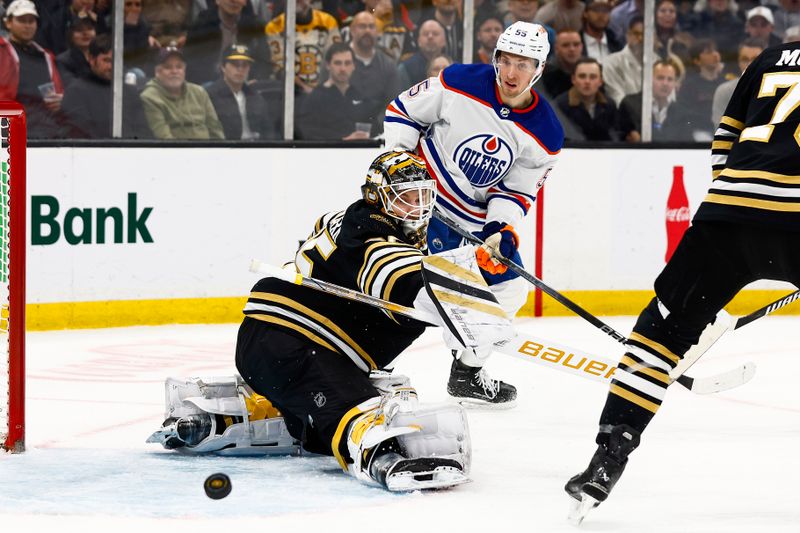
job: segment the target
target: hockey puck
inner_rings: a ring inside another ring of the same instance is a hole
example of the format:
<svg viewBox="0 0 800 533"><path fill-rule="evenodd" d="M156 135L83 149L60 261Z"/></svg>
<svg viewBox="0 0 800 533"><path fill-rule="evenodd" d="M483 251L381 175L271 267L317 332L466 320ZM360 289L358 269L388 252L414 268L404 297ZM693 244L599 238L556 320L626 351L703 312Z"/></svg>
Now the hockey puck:
<svg viewBox="0 0 800 533"><path fill-rule="evenodd" d="M204 487L205 492L208 497L216 500L224 498L229 495L232 489L230 478L225 473L216 473L211 475L205 480Z"/></svg>

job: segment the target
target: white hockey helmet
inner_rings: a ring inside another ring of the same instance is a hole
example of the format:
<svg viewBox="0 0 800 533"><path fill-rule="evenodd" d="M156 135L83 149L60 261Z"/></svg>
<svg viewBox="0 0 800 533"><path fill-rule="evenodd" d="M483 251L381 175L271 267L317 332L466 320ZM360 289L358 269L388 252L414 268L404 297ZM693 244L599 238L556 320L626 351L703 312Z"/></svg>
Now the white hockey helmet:
<svg viewBox="0 0 800 533"><path fill-rule="evenodd" d="M492 58L492 63L495 68L497 86L501 84L499 76L499 67L497 61L500 52L505 52L533 59L537 62L535 73L526 90L530 89L537 80L542 76L546 60L550 50L547 30L539 24L517 21L507 28L499 37Z"/></svg>

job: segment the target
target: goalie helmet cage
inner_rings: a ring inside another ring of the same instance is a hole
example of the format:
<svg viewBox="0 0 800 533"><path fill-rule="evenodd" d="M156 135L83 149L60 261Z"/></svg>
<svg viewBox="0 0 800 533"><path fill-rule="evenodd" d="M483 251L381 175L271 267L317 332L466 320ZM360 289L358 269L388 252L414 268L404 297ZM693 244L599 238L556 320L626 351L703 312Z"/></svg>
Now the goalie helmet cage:
<svg viewBox="0 0 800 533"><path fill-rule="evenodd" d="M26 120L22 106L15 102L1 101L0 106L0 446L11 453L24 451L25 419L24 413L25 395L24 347L25 341L25 292L26 156Z"/></svg>

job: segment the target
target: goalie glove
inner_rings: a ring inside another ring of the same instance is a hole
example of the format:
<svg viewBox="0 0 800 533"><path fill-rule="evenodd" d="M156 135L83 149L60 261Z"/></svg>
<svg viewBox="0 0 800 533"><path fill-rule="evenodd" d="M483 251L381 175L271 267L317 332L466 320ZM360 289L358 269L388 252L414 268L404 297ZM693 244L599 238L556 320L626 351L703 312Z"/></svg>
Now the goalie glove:
<svg viewBox="0 0 800 533"><path fill-rule="evenodd" d="M499 262L495 257L500 257L507 258L511 257L518 248L519 244L519 238L512 226L503 222L491 221L486 224L482 230L475 233L477 237L484 241L482 245L476 249L476 256L479 267L487 272L491 274L502 274L506 272L507 266Z"/></svg>

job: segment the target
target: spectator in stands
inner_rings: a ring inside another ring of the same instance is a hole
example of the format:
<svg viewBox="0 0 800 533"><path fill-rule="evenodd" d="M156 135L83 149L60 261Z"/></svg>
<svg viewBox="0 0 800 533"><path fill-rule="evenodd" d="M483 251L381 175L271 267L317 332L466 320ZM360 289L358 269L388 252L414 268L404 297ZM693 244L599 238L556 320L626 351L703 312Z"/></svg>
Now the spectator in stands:
<svg viewBox="0 0 800 533"><path fill-rule="evenodd" d="M125 72L136 67L145 71L148 59L152 54L149 48L156 45L156 41L150 34L152 29L142 16L142 0L124 0L124 30L123 34L124 66Z"/></svg>
<svg viewBox="0 0 800 533"><path fill-rule="evenodd" d="M521 21L540 24L545 28L548 34L548 39L551 49L551 56L555 47L556 39L556 35L555 31L551 26L542 23L538 21L539 0L508 0L508 12L504 15L503 20L506 28L515 22Z"/></svg>
<svg viewBox="0 0 800 533"><path fill-rule="evenodd" d="M186 81L186 63L180 48L168 47L159 51L159 58L155 70L155 78L148 82L141 95L147 121L155 137L159 139L224 139L224 132L208 94L201 86Z"/></svg>
<svg viewBox="0 0 800 533"><path fill-rule="evenodd" d="M604 72L605 94L618 105L626 95L641 92L642 88L643 45L644 31L643 18L638 16L631 19L626 37L627 43L621 51L612 54L604 60Z"/></svg>
<svg viewBox="0 0 800 533"><path fill-rule="evenodd" d="M677 84L679 69L672 59L655 61L653 69L652 139L654 141L692 141L692 124L699 118L689 115L676 101ZM625 139L631 142L641 142L642 92L634 94L625 96L620 106L620 130L628 133Z"/></svg>
<svg viewBox="0 0 800 533"><path fill-rule="evenodd" d="M655 22L655 49L657 54L662 58L666 58L671 55L675 55L685 64L689 58L689 49L693 40L691 35L686 32L680 30L678 26L678 16L676 4L674 0L660 0L656 3Z"/></svg>
<svg viewBox="0 0 800 533"><path fill-rule="evenodd" d="M742 20L735 10L731 0L707 0L705 9L696 14L690 31L695 38L710 38L714 39L721 54L723 62L727 64L735 58L738 45L745 37Z"/></svg>
<svg viewBox="0 0 800 533"><path fill-rule="evenodd" d="M207 91L224 131L225 138L231 140L256 140L277 139L278 135L268 114L267 104L259 93L249 86L248 79L254 59L246 45L232 45L224 55L221 67L222 76L208 87Z"/></svg>
<svg viewBox="0 0 800 533"><path fill-rule="evenodd" d="M783 42L786 43L796 42L800 42L800 25L796 25L791 27L786 30Z"/></svg>
<svg viewBox="0 0 800 533"><path fill-rule="evenodd" d="M373 120L372 136L377 135L383 132L383 122L385 107L401 90L400 79L397 68L391 57L377 47L377 32L376 19L371 13L363 11L358 13L354 16L350 25L351 45L355 60L355 69L350 82L357 91L369 100L379 104L379 113Z"/></svg>
<svg viewBox="0 0 800 533"><path fill-rule="evenodd" d="M713 96L711 119L711 127L716 129L738 82L739 77L721 83L716 89ZM738 56L738 66L741 75L747 67L765 48L765 43L759 39L748 38L739 45Z"/></svg>
<svg viewBox="0 0 800 533"><path fill-rule="evenodd" d="M344 43L335 43L327 50L325 58L329 79L317 86L311 94L304 100L297 125L299 138L311 140L361 140L369 138L370 132L359 128L371 125L377 113L377 103L367 99L349 83L355 69L353 50Z"/></svg>
<svg viewBox="0 0 800 533"><path fill-rule="evenodd" d="M423 13L422 20L427 20L434 19L440 22L445 32L446 45L444 53L451 57L460 59L462 57L463 43L463 20L460 14L462 4L462 0L432 0L433 9L427 10Z"/></svg>
<svg viewBox="0 0 800 533"><path fill-rule="evenodd" d="M454 61L448 56L444 55L440 55L432 59L429 63L427 71L427 77L438 77L442 70L453 64Z"/></svg>
<svg viewBox="0 0 800 533"><path fill-rule="evenodd" d="M583 52L583 47L579 32L572 30L565 30L558 33L556 38L555 57L546 63L544 73L541 81L551 97L556 98L560 95L569 91L572 86L572 76L575 67Z"/></svg>
<svg viewBox="0 0 800 533"><path fill-rule="evenodd" d="M186 45L183 49L187 62L187 79L193 83L204 84L216 80L220 71L222 55L234 44L248 45L251 55L257 60L251 73L252 78L264 79L268 77L268 57L263 26L254 13L251 3L247 0L206 0L207 8L199 12L195 21L188 27Z"/></svg>
<svg viewBox="0 0 800 533"><path fill-rule="evenodd" d="M771 10L767 7L763 6L757 6L747 12L747 17L745 27L745 31L749 37L760 39L766 42L769 47L782 43L781 38L774 33L774 17Z"/></svg>
<svg viewBox="0 0 800 533"><path fill-rule="evenodd" d="M492 56L498 39L504 29L503 24L498 15L490 16L476 23L476 42L474 47L475 53L473 63L479 63L490 64L492 61Z"/></svg>
<svg viewBox="0 0 800 533"><path fill-rule="evenodd" d="M572 78L572 88L558 97L555 102L565 117L581 130L585 139L595 141L610 141L619 139L618 126L619 119L616 105L605 96L601 90L602 84L602 67L596 59L583 57L578 60Z"/></svg>
<svg viewBox="0 0 800 533"><path fill-rule="evenodd" d="M641 17L643 21L644 11L644 0L624 0L615 5L610 14L610 19L609 28L623 45L627 43L628 32L632 21L635 17Z"/></svg>
<svg viewBox="0 0 800 533"><path fill-rule="evenodd" d="M699 39L692 46L690 50L691 64L681 87L681 97L679 101L680 106L692 116L708 117L711 113L713 97L715 90L724 80L722 74L723 66L715 42L710 39ZM716 125L712 126L705 120L694 122L694 139L700 141L711 141Z"/></svg>
<svg viewBox="0 0 800 533"><path fill-rule="evenodd" d="M89 44L93 41L96 35L94 23L88 17L80 19L73 24L68 31L70 43L70 47L56 57L57 63L61 77L66 88L74 79L84 77L90 73L91 69L88 59Z"/></svg>
<svg viewBox="0 0 800 533"><path fill-rule="evenodd" d="M9 35L8 40L0 37L0 100L15 100L24 106L27 116L27 135L32 138L56 138L62 135L62 116L60 112L63 95L63 86L53 53L41 46L33 40L37 30L38 14L35 5L29 0L15 0L7 7L3 21Z"/></svg>
<svg viewBox="0 0 800 533"><path fill-rule="evenodd" d="M608 28L610 18L611 4L606 0L590 0L583 14L583 23L580 35L585 55L596 59L602 64L606 57L621 50L623 46L614 34Z"/></svg>
<svg viewBox="0 0 800 533"><path fill-rule="evenodd" d="M42 37L55 54L59 54L67 50L69 45L69 30L74 24L83 19L87 19L94 23L97 34L109 33L110 29L103 18L99 17L95 9L95 0L68 0L65 5L61 2L52 1L48 22L42 33Z"/></svg>
<svg viewBox="0 0 800 533"><path fill-rule="evenodd" d="M800 25L800 0L780 0L780 6L773 12L774 20L774 31L779 37L784 38L787 29L793 26Z"/></svg>
<svg viewBox="0 0 800 533"><path fill-rule="evenodd" d="M414 49L413 32L414 27L410 20L404 20L396 14L398 9L393 5L392 0L368 0L365 4L366 10L372 12L376 19L378 34L378 47L385 52L397 63L403 60L412 54ZM370 2L374 3L374 8L369 6Z"/></svg>
<svg viewBox="0 0 800 533"><path fill-rule="evenodd" d="M398 66L401 88L407 88L426 79L428 62L435 57L443 54L446 46L445 31L441 24L433 18L422 23L419 28L417 42L417 51Z"/></svg>
<svg viewBox="0 0 800 533"><path fill-rule="evenodd" d="M308 94L319 84L323 66L322 59L325 55L328 48L335 42L341 41L337 20L330 14L311 7L311 0L297 0L296 6L295 79L295 87L299 95ZM284 67L285 15L281 14L267 24L265 30L271 53L273 66L279 75L283 75Z"/></svg>
<svg viewBox="0 0 800 533"><path fill-rule="evenodd" d="M537 18L540 23L551 26L557 33L563 30L569 30L580 31L583 21L583 14L586 6L582 0L550 0L538 10Z"/></svg>
<svg viewBox="0 0 800 533"><path fill-rule="evenodd" d="M107 139L112 137L112 87L113 49L110 35L100 35L89 44L88 51L89 74L76 79L67 87L62 104L63 110L70 124L70 136L78 138ZM145 119L143 107L139 96L131 86L123 85L123 96L122 136L126 138L152 138L151 133Z"/></svg>

